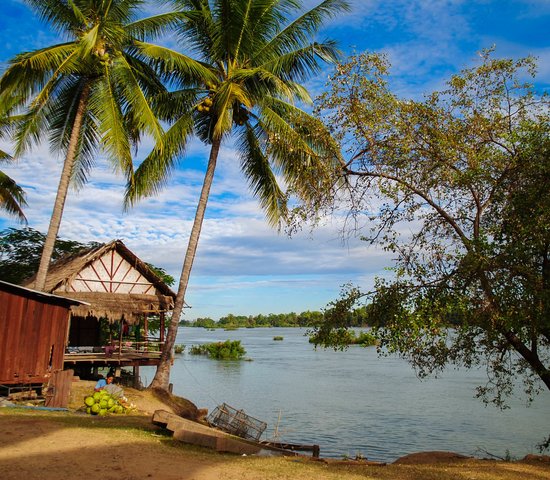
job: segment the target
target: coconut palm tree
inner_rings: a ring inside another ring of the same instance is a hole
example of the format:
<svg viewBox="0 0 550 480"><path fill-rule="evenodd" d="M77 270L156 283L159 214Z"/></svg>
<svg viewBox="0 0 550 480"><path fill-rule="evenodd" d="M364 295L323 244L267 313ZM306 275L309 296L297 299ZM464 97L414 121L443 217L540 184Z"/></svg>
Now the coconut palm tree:
<svg viewBox="0 0 550 480"><path fill-rule="evenodd" d="M144 134L151 136L161 150L163 130L151 107L150 96L166 90L161 82L162 66L172 53L168 50L148 43L143 39L158 34L174 23L179 14L167 13L137 20L143 0L24 0L38 15L60 33L68 41L34 51L19 54L12 59L0 80L0 119L15 111L19 116L14 127L15 157L19 157L27 151L31 145L47 137L54 152L63 152L65 157L49 228L35 285L36 289L43 289L70 182L80 187L85 182L97 151L101 150L113 164L115 170L123 172L130 179L133 173L132 150ZM171 58L172 65L178 65L180 73L187 71L180 57ZM13 105L14 97L19 101Z"/></svg>
<svg viewBox="0 0 550 480"><path fill-rule="evenodd" d="M300 0L174 0L176 7L186 15L178 30L185 47L192 50L200 61L209 66L214 78L204 78L201 82L189 83L167 94L159 108L163 118L173 122L163 141L139 167L127 191L127 203L132 205L139 197L155 193L168 180L171 171L184 152L187 140L194 134L211 147L208 164L185 257L174 310L159 365L151 387L167 388L177 328L193 263L221 145L233 133L239 152L242 171L264 210L270 223L275 224L287 213L287 198L277 179L277 174L283 179L286 187L303 196L319 186L320 169L327 167L320 159L327 151L323 126L295 104L312 102L307 91L301 84L320 70L322 62L335 62L338 53L333 41L313 42L313 36L327 19L348 8L346 0L326 0L303 14Z"/></svg>

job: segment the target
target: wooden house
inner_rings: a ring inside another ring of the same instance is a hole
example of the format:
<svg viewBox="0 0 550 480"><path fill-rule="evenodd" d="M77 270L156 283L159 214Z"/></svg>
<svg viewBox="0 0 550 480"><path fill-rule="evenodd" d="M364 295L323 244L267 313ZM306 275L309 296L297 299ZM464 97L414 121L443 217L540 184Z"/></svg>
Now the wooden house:
<svg viewBox="0 0 550 480"><path fill-rule="evenodd" d="M71 306L83 306L81 301L66 297L40 292L2 281L0 281L0 385L7 386L19 384L37 384L46 383L54 373L63 370L65 350Z"/></svg>
<svg viewBox="0 0 550 480"><path fill-rule="evenodd" d="M46 282L46 291L55 295L80 300L85 303L72 307L65 363L66 367L75 368L79 375L85 375L87 370L101 366L125 366L156 365L160 357L160 352L164 339L165 315L173 309L175 294L152 270L118 239L109 243L62 258L50 266ZM150 336L150 323L154 319L157 335ZM26 283L32 285L34 278Z"/></svg>

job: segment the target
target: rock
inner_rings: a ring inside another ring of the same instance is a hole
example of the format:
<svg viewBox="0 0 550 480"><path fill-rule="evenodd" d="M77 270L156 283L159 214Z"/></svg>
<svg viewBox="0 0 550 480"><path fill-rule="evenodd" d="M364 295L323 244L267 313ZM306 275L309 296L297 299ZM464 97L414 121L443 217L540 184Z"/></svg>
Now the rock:
<svg viewBox="0 0 550 480"><path fill-rule="evenodd" d="M522 460L522 462L537 463L550 463L550 456L546 455L527 454Z"/></svg>

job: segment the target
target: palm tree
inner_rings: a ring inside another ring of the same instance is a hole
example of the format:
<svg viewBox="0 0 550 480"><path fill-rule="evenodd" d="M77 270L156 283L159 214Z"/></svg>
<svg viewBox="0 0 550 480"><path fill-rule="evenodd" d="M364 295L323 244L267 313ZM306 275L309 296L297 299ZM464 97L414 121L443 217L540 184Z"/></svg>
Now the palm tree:
<svg viewBox="0 0 550 480"><path fill-rule="evenodd" d="M161 81L162 72L156 66L160 59L170 56L170 51L145 42L146 37L156 35L174 23L179 15L172 13L160 14L149 18L137 19L138 9L145 0L25 0L28 5L44 20L53 26L68 41L37 50L19 54L12 59L0 80L0 119L17 110L18 118L14 127L15 157L21 156L34 143L45 137L49 139L52 150L63 153L65 157L56 198L34 288L43 289L70 182L78 186L85 183L95 155L100 148L117 171L121 171L130 179L133 174L132 151L144 134L151 135L161 150L163 130L151 107L150 96L166 90ZM185 66L180 65L180 71L185 72ZM177 57L171 63L178 64Z"/></svg>
<svg viewBox="0 0 550 480"><path fill-rule="evenodd" d="M294 0L173 0L185 17L178 32L185 45L196 53L200 61L209 66L212 75L197 82L190 82L166 95L159 107L162 117L173 122L164 139L163 145L157 147L139 167L127 191L127 204L133 204L139 197L156 192L166 182L173 167L184 151L187 141L194 132L210 148L208 164L184 261L174 310L159 365L151 386L166 389L169 384L170 367L179 319L184 305L184 299L197 247L206 207L222 142L231 134L235 134L243 173L271 223L276 224L287 212L287 199L275 176L280 175L288 188L305 197L309 189L319 188L321 169L327 168L321 157L326 151L325 131L320 123L296 106L296 102L312 102L302 83L320 70L321 62L335 62L338 53L333 42L316 43L311 40L325 20L348 8L347 0L325 0L313 9L301 14L301 1ZM286 24L287 17L296 14L296 19Z"/></svg>

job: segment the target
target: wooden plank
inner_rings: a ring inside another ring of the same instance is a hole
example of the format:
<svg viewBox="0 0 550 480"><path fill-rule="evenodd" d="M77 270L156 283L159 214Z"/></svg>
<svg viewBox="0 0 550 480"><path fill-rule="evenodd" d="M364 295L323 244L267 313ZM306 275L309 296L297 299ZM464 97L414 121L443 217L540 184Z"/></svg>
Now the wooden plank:
<svg viewBox="0 0 550 480"><path fill-rule="evenodd" d="M63 370L59 371L55 371L52 375L49 382L46 396L45 407L67 408L69 402L70 390L74 374L74 370Z"/></svg>

